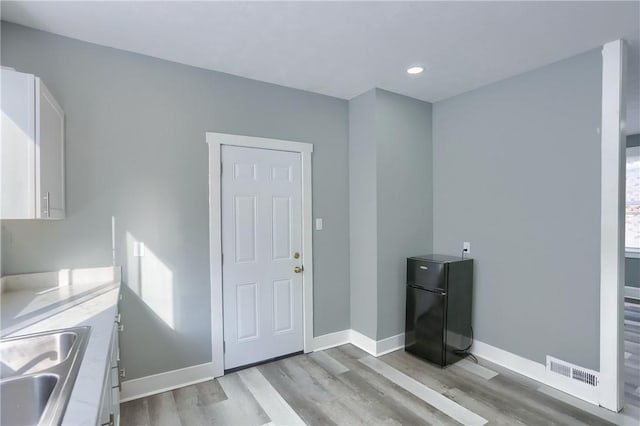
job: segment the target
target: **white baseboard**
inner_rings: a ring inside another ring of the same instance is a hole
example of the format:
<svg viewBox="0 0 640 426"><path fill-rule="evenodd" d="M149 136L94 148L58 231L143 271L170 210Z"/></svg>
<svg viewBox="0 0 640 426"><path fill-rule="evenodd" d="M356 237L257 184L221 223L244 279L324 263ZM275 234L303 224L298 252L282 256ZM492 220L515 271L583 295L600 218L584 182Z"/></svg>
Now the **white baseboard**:
<svg viewBox="0 0 640 426"><path fill-rule="evenodd" d="M120 401L124 402L137 399L212 379L214 378L213 362L203 364L144 377L123 382ZM396 343L401 340L404 345L404 334L382 340L378 342L354 330L349 329L314 337L314 352L346 344L351 343L371 354L377 356L402 347Z"/></svg>
<svg viewBox="0 0 640 426"><path fill-rule="evenodd" d="M546 369L545 365L519 356L504 350L479 341L475 340L470 351L475 355L527 377L535 380L544 383L546 374Z"/></svg>
<svg viewBox="0 0 640 426"><path fill-rule="evenodd" d="M405 341L405 337L404 333L400 333L400 334L383 339L376 342L376 357L381 356L394 351L404 348Z"/></svg>
<svg viewBox="0 0 640 426"><path fill-rule="evenodd" d="M377 341L353 329L349 329L320 336L314 338L314 351L322 350L350 343L370 354L377 357L402 348L404 347L404 332L394 336Z"/></svg>
<svg viewBox="0 0 640 426"><path fill-rule="evenodd" d="M473 344L471 351L473 354L529 378L564 392L568 394L596 405L598 404L598 393L597 388L592 388L583 385L571 379L548 372L545 364L539 363L522 357L504 350L476 340Z"/></svg>
<svg viewBox="0 0 640 426"><path fill-rule="evenodd" d="M125 402L205 381L215 378L213 363L203 364L144 377L123 382L120 401ZM314 352L346 344L352 343L371 354L376 355L376 344L374 340L352 330L348 329L324 335L313 338ZM385 347L394 345L386 342L394 337L381 341ZM353 333L357 334L356 339L360 344L354 343Z"/></svg>
<svg viewBox="0 0 640 426"><path fill-rule="evenodd" d="M597 388L592 388L570 379L548 372L545 364L536 362L477 340L473 342L472 351L475 355L529 378L583 400L598 405ZM378 357L404 347L404 333L377 341L357 331L351 329L316 337L314 341L316 350L321 350L350 343L372 355Z"/></svg>
<svg viewBox="0 0 640 426"><path fill-rule="evenodd" d="M120 402L125 402L186 386L197 383L213 379L214 375L213 363L207 363L198 365L135 379L122 382L122 390L120 396Z"/></svg>
<svg viewBox="0 0 640 426"><path fill-rule="evenodd" d="M548 373L544 364L533 361L477 340L473 342L472 350L473 354L529 378L591 403L597 404L595 389L587 391L570 380ZM212 362L122 382L121 403L205 381L214 379L214 370ZM361 333L351 329L347 329L314 338L314 352L350 343L372 355L378 357L404 347L404 333L377 341Z"/></svg>
<svg viewBox="0 0 640 426"><path fill-rule="evenodd" d="M314 344L314 351L319 351L346 344L351 342L351 330L343 330L340 331L316 337L315 336L313 340Z"/></svg>
<svg viewBox="0 0 640 426"><path fill-rule="evenodd" d="M350 343L354 345L368 353L375 356L376 352L376 341L373 339L355 330L351 329L350 332Z"/></svg>
<svg viewBox="0 0 640 426"><path fill-rule="evenodd" d="M625 290L624 297L636 299L640 299L640 288L636 287L625 286Z"/></svg>

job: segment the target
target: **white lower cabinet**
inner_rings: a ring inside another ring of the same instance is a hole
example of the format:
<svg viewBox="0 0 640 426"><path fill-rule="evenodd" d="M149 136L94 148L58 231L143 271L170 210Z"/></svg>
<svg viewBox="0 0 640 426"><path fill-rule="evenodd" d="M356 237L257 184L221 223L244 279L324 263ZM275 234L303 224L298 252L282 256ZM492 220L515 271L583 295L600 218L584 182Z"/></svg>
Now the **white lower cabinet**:
<svg viewBox="0 0 640 426"><path fill-rule="evenodd" d="M120 379L123 374L120 367L119 338L120 324L118 315L114 324L110 349L110 354L109 361L104 372L102 395L98 421L97 425L104 426L119 426L120 422L120 393L121 383Z"/></svg>

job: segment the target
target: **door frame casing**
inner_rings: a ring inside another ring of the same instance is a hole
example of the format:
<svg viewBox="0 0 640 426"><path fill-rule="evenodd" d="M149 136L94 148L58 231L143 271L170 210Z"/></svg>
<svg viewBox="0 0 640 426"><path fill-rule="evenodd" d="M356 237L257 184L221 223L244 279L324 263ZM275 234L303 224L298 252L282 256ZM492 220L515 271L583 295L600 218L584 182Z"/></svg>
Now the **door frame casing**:
<svg viewBox="0 0 640 426"><path fill-rule="evenodd" d="M313 288L312 205L312 160L313 144L307 143L222 133L206 132L206 139L209 149L209 238L210 260L211 316L212 353L213 377L224 376L224 343L222 261L222 249L221 150L223 145L242 147L301 153L302 179L302 263L305 269L302 275L303 287L303 347L305 354L313 350Z"/></svg>
<svg viewBox="0 0 640 426"><path fill-rule="evenodd" d="M602 99L601 144L601 233L600 256L600 405L616 413L624 407L624 366L623 349L625 249L624 245L625 207L625 152L626 146L624 125L625 115L624 89L626 68L625 42L619 39L602 45Z"/></svg>

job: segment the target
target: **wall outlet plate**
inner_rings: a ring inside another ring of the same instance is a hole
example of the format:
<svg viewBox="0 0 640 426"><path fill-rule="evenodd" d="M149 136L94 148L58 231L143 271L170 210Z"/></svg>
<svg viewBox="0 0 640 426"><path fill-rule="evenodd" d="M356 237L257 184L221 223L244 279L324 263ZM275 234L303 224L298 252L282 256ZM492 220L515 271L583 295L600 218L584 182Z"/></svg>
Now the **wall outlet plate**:
<svg viewBox="0 0 640 426"><path fill-rule="evenodd" d="M470 254L470 242L463 242L463 252L467 254Z"/></svg>

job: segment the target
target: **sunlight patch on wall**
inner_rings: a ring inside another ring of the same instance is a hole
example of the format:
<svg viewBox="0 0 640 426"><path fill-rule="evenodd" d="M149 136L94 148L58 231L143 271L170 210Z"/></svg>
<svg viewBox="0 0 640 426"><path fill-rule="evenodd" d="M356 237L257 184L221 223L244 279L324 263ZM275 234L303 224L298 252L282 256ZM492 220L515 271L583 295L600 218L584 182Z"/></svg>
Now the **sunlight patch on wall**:
<svg viewBox="0 0 640 426"><path fill-rule="evenodd" d="M175 329L174 314L173 273L158 257L155 253L134 237L131 233L126 232L127 260L127 284L154 312L170 328Z"/></svg>

